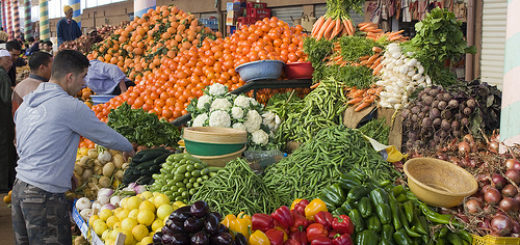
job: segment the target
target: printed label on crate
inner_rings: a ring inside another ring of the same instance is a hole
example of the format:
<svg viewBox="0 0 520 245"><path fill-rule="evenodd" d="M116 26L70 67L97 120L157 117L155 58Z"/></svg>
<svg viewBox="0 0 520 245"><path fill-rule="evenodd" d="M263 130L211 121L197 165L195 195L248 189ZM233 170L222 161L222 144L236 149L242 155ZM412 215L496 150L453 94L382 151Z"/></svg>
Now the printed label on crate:
<svg viewBox="0 0 520 245"><path fill-rule="evenodd" d="M74 222L76 223L80 230L84 238L89 239L87 238L88 232L88 227L87 223L83 220L75 206L75 202L72 213L72 214Z"/></svg>

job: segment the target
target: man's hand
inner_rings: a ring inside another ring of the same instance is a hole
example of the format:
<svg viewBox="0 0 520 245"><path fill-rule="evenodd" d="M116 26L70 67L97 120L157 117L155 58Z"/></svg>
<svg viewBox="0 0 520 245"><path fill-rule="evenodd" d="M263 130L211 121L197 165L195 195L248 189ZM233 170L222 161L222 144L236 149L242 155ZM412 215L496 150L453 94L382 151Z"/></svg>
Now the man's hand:
<svg viewBox="0 0 520 245"><path fill-rule="evenodd" d="M71 183L71 191L73 191L74 192L77 187L77 184L78 182L75 176L73 175L72 174Z"/></svg>
<svg viewBox="0 0 520 245"><path fill-rule="evenodd" d="M133 150L130 152L125 152L124 151L123 156L125 160L125 162L127 162L129 157L133 157L135 155L135 151Z"/></svg>

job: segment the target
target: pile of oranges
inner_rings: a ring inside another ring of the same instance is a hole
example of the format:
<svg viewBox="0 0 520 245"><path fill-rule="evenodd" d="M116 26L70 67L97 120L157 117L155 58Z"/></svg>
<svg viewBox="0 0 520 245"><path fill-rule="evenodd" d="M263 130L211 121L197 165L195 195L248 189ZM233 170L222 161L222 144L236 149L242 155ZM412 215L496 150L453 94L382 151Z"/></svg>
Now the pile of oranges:
<svg viewBox="0 0 520 245"><path fill-rule="evenodd" d="M303 40L305 35L301 26L291 27L286 23L273 17L264 19L250 26L245 26L234 33L231 37L212 39L204 38L199 49L195 44L180 50L176 56L170 53L153 58L159 60L153 72L144 72L142 79L136 79L136 86L130 88L127 92L115 97L107 103L98 105L92 107L99 119L106 122L110 109L115 109L126 101L134 108L142 108L146 111L157 114L159 118L171 121L186 113L186 109L191 99L201 96L203 88L215 83L222 83L232 90L241 86L245 83L235 71L235 67L247 62L270 59L280 60L287 63L306 61L306 56L303 52ZM167 43L176 38L165 39L161 36L161 40ZM142 65L143 61L139 59L132 62ZM162 15L155 17L160 18L167 18ZM164 8L160 7L161 14Z"/></svg>

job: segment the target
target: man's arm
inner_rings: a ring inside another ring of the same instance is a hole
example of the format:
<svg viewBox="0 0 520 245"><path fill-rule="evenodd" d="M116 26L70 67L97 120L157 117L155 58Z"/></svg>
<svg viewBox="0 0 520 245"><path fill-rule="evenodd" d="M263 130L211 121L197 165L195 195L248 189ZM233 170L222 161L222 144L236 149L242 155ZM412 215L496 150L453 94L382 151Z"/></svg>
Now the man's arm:
<svg viewBox="0 0 520 245"><path fill-rule="evenodd" d="M119 86L121 93L123 93L127 91L127 87L125 82L126 80L127 79L122 79L119 84Z"/></svg>
<svg viewBox="0 0 520 245"><path fill-rule="evenodd" d="M63 30L62 21L60 21L62 20L58 21L57 28L57 34L58 42L58 46L60 46L64 39L63 34Z"/></svg>
<svg viewBox="0 0 520 245"><path fill-rule="evenodd" d="M11 83L10 79L6 76L0 76L0 101L4 103L5 104L10 104L11 100Z"/></svg>

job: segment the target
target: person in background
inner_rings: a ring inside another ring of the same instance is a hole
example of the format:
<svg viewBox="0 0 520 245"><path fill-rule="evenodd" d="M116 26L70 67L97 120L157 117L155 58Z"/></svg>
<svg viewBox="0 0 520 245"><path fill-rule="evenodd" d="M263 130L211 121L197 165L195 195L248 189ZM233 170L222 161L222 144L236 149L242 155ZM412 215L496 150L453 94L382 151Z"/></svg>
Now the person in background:
<svg viewBox="0 0 520 245"><path fill-rule="evenodd" d="M87 77L85 78L87 87L88 87L98 95L105 95L109 94L116 95L126 92L129 86L134 86L135 84L128 79L123 71L116 65L102 62L96 59L90 61L90 68L89 66Z"/></svg>
<svg viewBox="0 0 520 245"><path fill-rule="evenodd" d="M6 47L7 51L11 54L12 62L13 64L8 72L9 77L11 81L11 85L13 88L16 84L16 67L20 61L17 60L21 57L20 56L22 48L20 42L16 40L12 40L6 43Z"/></svg>
<svg viewBox="0 0 520 245"><path fill-rule="evenodd" d="M3 27L0 27L0 43L6 43L8 39L8 34L4 31Z"/></svg>
<svg viewBox="0 0 520 245"><path fill-rule="evenodd" d="M94 112L79 100L74 97L81 88L88 70L89 62L87 58L79 52L72 50L62 50L55 56L50 81L45 83L41 83L36 90L24 97L24 101L15 113L16 136L17 148L19 155L16 178L12 194L12 221L16 244L71 244L72 240L69 203L64 193L72 187L73 173L80 137L83 136L102 146L127 153L133 153L133 148L129 141L97 118Z"/></svg>
<svg viewBox="0 0 520 245"><path fill-rule="evenodd" d="M19 106L23 101L23 97L30 93L36 89L40 83L49 81L51 74L53 58L51 54L44 52L36 51L29 59L30 74L28 78L18 83L14 89L12 96L12 102L13 112L16 111Z"/></svg>
<svg viewBox="0 0 520 245"><path fill-rule="evenodd" d="M49 40L46 41L42 43L44 44L41 45L43 45L41 50L45 51L51 54L53 54L53 43Z"/></svg>
<svg viewBox="0 0 520 245"><path fill-rule="evenodd" d="M66 41L70 41L74 40L78 38L82 35L82 33L76 21L72 19L73 12L73 8L70 6L66 5L64 8L65 17L60 20L57 24L57 26L58 48L62 43Z"/></svg>
<svg viewBox="0 0 520 245"><path fill-rule="evenodd" d="M14 128L13 119L11 111L11 93L12 95L11 83L7 71L11 68L12 64L11 54L6 50L0 50L0 125L0 192L8 191L12 186L14 174L14 167L16 160L16 151L13 143L14 137Z"/></svg>
<svg viewBox="0 0 520 245"><path fill-rule="evenodd" d="M28 40L29 44L29 48L26 50L25 54L26 56L30 56L35 52L40 50L39 46L40 42L39 41L34 39L33 37L29 37Z"/></svg>

